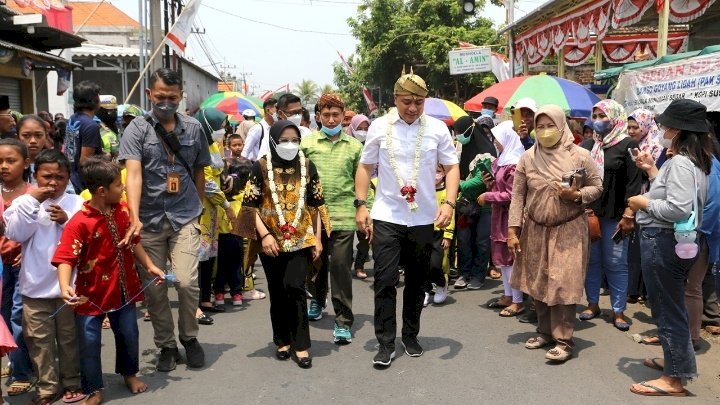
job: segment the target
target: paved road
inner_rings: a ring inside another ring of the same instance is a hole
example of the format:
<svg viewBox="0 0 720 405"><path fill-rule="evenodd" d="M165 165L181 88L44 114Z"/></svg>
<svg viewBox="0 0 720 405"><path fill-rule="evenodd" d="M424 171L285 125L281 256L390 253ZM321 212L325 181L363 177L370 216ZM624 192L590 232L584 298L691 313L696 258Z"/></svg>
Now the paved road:
<svg viewBox="0 0 720 405"><path fill-rule="evenodd" d="M420 341L426 352L420 359L401 354L387 370L375 370L371 364L376 345L372 324L372 281L354 280L356 320L353 344L338 347L332 343L332 317L327 312L322 320L311 323L313 369L303 371L292 362L281 362L274 359L269 318L269 300L254 301L216 316L215 326L201 326L200 339L206 351L207 365L200 371L188 370L183 363L170 373L155 373L153 365L156 358L150 324L140 321L142 373L150 388L146 394L132 396L122 385L122 379L110 373L114 370L114 344L111 332L104 332L103 355L107 404L163 404L234 403L242 404L395 403L433 404L530 403L535 404L666 403L720 404L720 339L707 343L698 359L701 376L687 387L695 398L664 400L640 397L628 392L632 382L656 378L659 373L640 364L643 357L660 355L660 348L635 344L630 335L651 329L649 311L642 305L630 305L627 313L633 317L633 327L628 334L615 330L607 318L578 323L576 333L576 356L562 366L546 363L543 350L529 351L522 346L533 334L534 326L498 317L495 311L485 308L484 303L501 293L500 283L490 279L483 290L453 292L444 306L430 307L423 311ZM9 398L10 404L25 404L29 396ZM264 273L259 270L258 288L265 288ZM607 297L603 297L603 308L608 308Z"/></svg>

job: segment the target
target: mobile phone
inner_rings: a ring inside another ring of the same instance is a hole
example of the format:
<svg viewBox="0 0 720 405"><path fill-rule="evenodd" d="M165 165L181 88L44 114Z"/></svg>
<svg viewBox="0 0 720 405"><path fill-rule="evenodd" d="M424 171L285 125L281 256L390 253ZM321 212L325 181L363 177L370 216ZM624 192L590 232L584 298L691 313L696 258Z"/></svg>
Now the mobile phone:
<svg viewBox="0 0 720 405"><path fill-rule="evenodd" d="M616 244L617 244L621 243L624 237L621 229L619 227L615 232L612 237L613 242Z"/></svg>
<svg viewBox="0 0 720 405"><path fill-rule="evenodd" d="M640 151L639 150L638 148L628 148L628 153L629 151L632 160L635 161L636 161Z"/></svg>
<svg viewBox="0 0 720 405"><path fill-rule="evenodd" d="M519 130L521 125L523 124L522 117L521 109L517 108L516 108L511 111L511 116L513 123L514 128L516 131Z"/></svg>
<svg viewBox="0 0 720 405"><path fill-rule="evenodd" d="M480 169L482 173L485 174L489 175L492 179L494 181L496 180L494 176L491 171L487 169L483 164Z"/></svg>
<svg viewBox="0 0 720 405"><path fill-rule="evenodd" d="M567 173L562 176L562 180L561 183L564 188L571 188L573 184L575 179L574 177L574 173Z"/></svg>

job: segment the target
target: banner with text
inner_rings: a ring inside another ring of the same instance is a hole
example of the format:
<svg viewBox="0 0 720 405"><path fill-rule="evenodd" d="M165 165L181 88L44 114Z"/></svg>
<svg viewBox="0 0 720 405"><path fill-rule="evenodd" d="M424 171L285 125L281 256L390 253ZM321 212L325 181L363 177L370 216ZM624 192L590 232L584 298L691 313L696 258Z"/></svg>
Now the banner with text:
<svg viewBox="0 0 720 405"><path fill-rule="evenodd" d="M478 48L468 48L449 51L449 66L451 75L485 72L489 72L492 71L491 59L491 48L476 47Z"/></svg>
<svg viewBox="0 0 720 405"><path fill-rule="evenodd" d="M673 100L685 98L695 100L705 105L708 111L720 111L720 53L714 53L647 68L626 71L621 74L616 88L613 93L613 98L625 107L628 113L638 108L645 108L661 114Z"/></svg>

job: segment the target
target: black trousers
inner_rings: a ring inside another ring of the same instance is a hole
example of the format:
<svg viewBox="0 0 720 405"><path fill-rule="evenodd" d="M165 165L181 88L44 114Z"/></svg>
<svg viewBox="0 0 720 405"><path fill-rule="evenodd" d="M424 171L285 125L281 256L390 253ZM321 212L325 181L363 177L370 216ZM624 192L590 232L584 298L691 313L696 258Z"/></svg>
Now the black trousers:
<svg viewBox="0 0 720 405"><path fill-rule="evenodd" d="M363 270L365 264L369 259L369 250L370 248L368 240L363 232L357 230L356 235L357 233L358 242L356 246L357 251L354 263L354 270Z"/></svg>
<svg viewBox="0 0 720 405"><path fill-rule="evenodd" d="M373 224L374 231L372 245L375 263L374 268L374 301L375 305L374 322L376 338L381 345L394 349L397 332L396 310L397 286L399 282L398 264L402 261L405 268L405 285L403 293L402 330L402 338L416 338L420 328L420 316L423 308L424 290L428 275L433 241L433 224L411 227L375 220Z"/></svg>
<svg viewBox="0 0 720 405"><path fill-rule="evenodd" d="M336 322L339 326L350 328L354 321L354 315L352 311L352 274L353 254L354 231L332 231L329 237L323 232L322 237L323 251L314 265L317 270L316 276L307 283L308 289L320 305L324 308L328 292L328 278L330 282L331 301L336 315Z"/></svg>
<svg viewBox="0 0 720 405"><path fill-rule="evenodd" d="M270 306L270 314L273 333L273 342L278 346L292 345L294 351L303 351L309 349L311 345L309 331L305 286L305 280L308 268L312 261L311 247L294 252L281 252L276 258L260 253L260 259L267 278Z"/></svg>
<svg viewBox="0 0 720 405"><path fill-rule="evenodd" d="M433 231L433 242L431 256L429 274L425 286L425 292L429 292L433 289L431 283L435 283L438 287L446 287L446 281L445 274L443 271L443 261L445 252L441 245L444 238L444 230Z"/></svg>
<svg viewBox="0 0 720 405"><path fill-rule="evenodd" d="M227 283L230 288L231 295L241 294L244 286L242 282L241 276L243 264L243 260L238 258L244 251L244 242L241 237L231 234L220 233L218 243L219 247L218 256L218 262L215 280L214 281L214 294L225 293L225 284Z"/></svg>
<svg viewBox="0 0 720 405"><path fill-rule="evenodd" d="M207 260L199 262L199 272L198 270L200 293L199 298L199 302L211 302L212 286L213 271L215 266L216 257L212 257Z"/></svg>

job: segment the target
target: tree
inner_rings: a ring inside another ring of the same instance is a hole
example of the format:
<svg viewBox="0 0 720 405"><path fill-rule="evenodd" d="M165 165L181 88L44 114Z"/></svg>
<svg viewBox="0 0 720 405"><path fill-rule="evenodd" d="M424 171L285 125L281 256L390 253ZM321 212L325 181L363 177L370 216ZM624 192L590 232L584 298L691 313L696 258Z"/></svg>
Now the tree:
<svg viewBox="0 0 720 405"><path fill-rule="evenodd" d="M318 95L319 90L317 84L312 81L313 80L303 79L301 82L295 85L295 93L301 100L303 105L311 104L317 101Z"/></svg>
<svg viewBox="0 0 720 405"><path fill-rule="evenodd" d="M460 41L468 42L477 45L492 45L500 42L490 20L480 15L486 1L477 1L476 14L469 16L463 13L458 0L365 0L358 8L358 16L347 20L353 34L359 41L353 73L347 83L351 87L345 88L340 84L345 78L338 77L339 70L335 68L335 82L341 92L354 92L356 84L364 85L371 89L377 89L383 101L391 99L393 86L405 65L407 71L412 65L414 72L426 79L431 95L459 102L469 98L494 82L492 74L474 74L455 76L449 74L448 52L457 47Z"/></svg>
<svg viewBox="0 0 720 405"><path fill-rule="evenodd" d="M334 87L330 84L326 84L319 88L319 94L321 95L329 93L332 93L336 91Z"/></svg>

